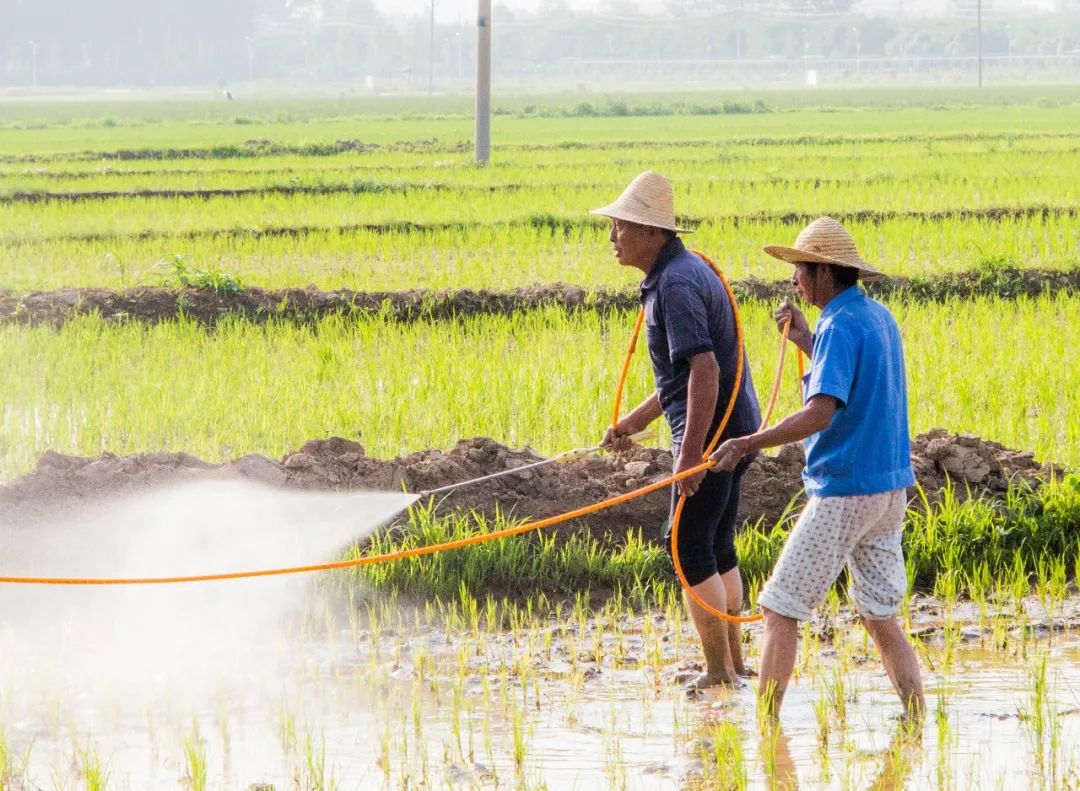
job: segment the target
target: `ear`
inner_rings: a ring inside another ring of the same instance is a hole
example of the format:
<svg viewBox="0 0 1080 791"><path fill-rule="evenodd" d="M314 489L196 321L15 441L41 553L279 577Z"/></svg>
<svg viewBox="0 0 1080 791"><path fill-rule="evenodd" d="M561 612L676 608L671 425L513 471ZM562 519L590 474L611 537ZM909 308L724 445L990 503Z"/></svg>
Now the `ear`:
<svg viewBox="0 0 1080 791"><path fill-rule="evenodd" d="M813 273L811 279L815 284L828 285L831 280L831 271L826 264L816 263L813 266Z"/></svg>

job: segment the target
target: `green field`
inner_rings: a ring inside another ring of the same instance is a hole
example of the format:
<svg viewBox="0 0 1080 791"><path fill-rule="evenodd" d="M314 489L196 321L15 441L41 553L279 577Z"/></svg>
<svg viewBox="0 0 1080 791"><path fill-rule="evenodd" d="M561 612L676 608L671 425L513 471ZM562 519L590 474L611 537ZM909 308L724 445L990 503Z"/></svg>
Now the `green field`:
<svg viewBox="0 0 1080 791"><path fill-rule="evenodd" d="M0 586L8 622L1 633L0 787L134 788L173 784L186 788L837 788L1080 787L1077 717L1080 476L1068 473L1037 487L1016 480L1000 497L967 498L959 485L910 504L904 548L911 591L898 613L927 674L928 720L916 733L894 719L899 710L868 638L836 587L800 633L803 646L784 715L791 737L755 718L754 684L687 698L677 675L701 656L653 523L610 534L552 531L315 577L312 587L257 587L269 581L147 588ZM732 278L786 279L792 270L761 253L763 243L791 243L806 219L828 211L845 220L866 258L888 272L947 287L885 298L904 334L912 429L974 433L1072 469L1080 468L1080 295L1059 284L1022 298L1009 289L1010 266L1074 272L1080 264L1080 88L960 90L941 89L760 94L519 97L499 102L492 164L471 163L468 101L462 97L217 102L0 102L0 291L177 286L179 273L233 298L247 286L374 290L495 289L555 282L632 292L640 274L615 263L604 223L587 215L645 168L671 176L681 216L698 230L688 241L717 259ZM183 450L214 462L257 452L278 458L314 438L346 436L383 459L482 435L549 454L599 441L634 313L586 306L403 321L363 311L312 320L225 315L204 325L182 313L192 292L168 293L182 315L160 324L92 315L36 325L14 307L0 329L0 482L28 473L44 450L86 455ZM248 569L247 534L270 546L286 520L296 561L326 539L317 518L265 517L272 492L233 480L91 504L3 536L5 574L22 573L28 556L44 565L130 559L184 560L184 542ZM426 546L509 526L509 517L441 512L429 503L346 555ZM741 307L751 374L763 400L771 385L778 344L771 303L749 297ZM781 548L790 523L752 520L737 541L750 609ZM1002 293L958 298L942 273L970 272ZM626 404L650 392L652 375L641 351L629 378ZM792 360L777 414L797 408ZM760 626L746 630L745 654L760 668ZM334 504L351 542L364 515ZM117 527L131 528L129 545L106 541ZM94 552L67 547L75 530ZM213 543L191 528L218 526Z"/></svg>
<svg viewBox="0 0 1080 791"><path fill-rule="evenodd" d="M761 244L791 241L800 224L789 216L829 213L846 219L871 260L893 274L910 275L973 269L987 259L1012 261L1021 266L1074 268L1080 259L1074 229L1080 179L1080 106L1066 103L1056 107L1018 106L824 110L783 108L771 113L609 118L497 117L495 159L486 169L472 165L467 117L397 118L377 115L252 124L175 120L101 127L57 122L35 129L0 122L0 283L19 291L76 286L126 287L161 283L160 261L182 253L197 267L234 273L246 284L272 286L313 284L326 289L497 288L560 281L591 287L628 285L630 278L610 263L603 224L589 219L587 210L610 200L632 176L651 167L675 180L680 212L698 231L690 240L722 263L733 277L784 278L786 270L760 254ZM364 151L338 151L338 140L359 140L374 146ZM145 158L119 160L119 150Z"/></svg>
<svg viewBox="0 0 1080 791"><path fill-rule="evenodd" d="M1006 262L1022 267L1074 269L1080 261L1076 214L1080 209L1080 94L1057 88L1051 100L999 91L976 107L945 91L932 106L913 106L931 94L851 96L824 95L818 108L791 94L766 100L767 112L696 115L687 96L661 116L573 117L581 102L553 105L513 99L495 120L493 163L477 168L467 147L472 122L449 97L438 115L407 114L394 102L316 102L253 106L230 117L211 104L0 107L0 285L16 292L78 286L120 288L168 283L177 254L191 267L238 278L241 284L378 290L506 288L559 281L591 288L632 288L637 278L610 257L606 225L586 213L613 198L634 174L651 167L673 178L681 215L698 230L688 241L718 259L731 277L785 278L791 270L760 253L762 243L790 243L807 217L826 212L845 218L867 258L892 274L927 276ZM87 319L60 329L6 327L0 331L0 364L27 374L0 382L0 475L18 475L46 448L81 453L182 449L216 459L248 452L285 453L315 435L359 436L375 455L393 455L480 434L550 452L594 440L602 425L629 316L547 314L398 326L378 320L327 320L313 327L226 325L210 332L193 325L111 326ZM1018 302L987 300L894 305L907 341L914 430L936 427L974 432L1070 466L1079 463L1080 368L1067 340L1080 319L1080 297L1063 295ZM776 345L765 304L746 305L751 361L760 392L769 386ZM644 362L635 371L637 393L648 388ZM365 150L339 150L339 140L361 140ZM698 99L698 109L720 106L721 99ZM593 98L591 107L609 107L614 99ZM794 406L789 387L780 408Z"/></svg>
<svg viewBox="0 0 1080 791"><path fill-rule="evenodd" d="M608 418L618 365L634 317L626 314L548 312L405 325L379 320L326 319L316 325L227 323L210 332L194 323L112 326L93 318L72 322L61 329L0 327L0 366L25 373L1 381L0 472L9 476L27 470L44 448L88 455L164 450L187 451L215 461L254 451L280 457L313 437L336 435L360 440L372 455L385 458L428 447L450 447L458 438L485 435L512 446L529 445L548 454L597 442ZM1070 352L1072 330L1080 320L1080 297L1063 295L1018 301L983 299L943 304L893 303L907 346L913 431L939 427L976 433L1069 466L1080 466L1080 358ZM751 371L762 399L771 385L777 345L769 306L754 302L743 306ZM645 359L638 359L628 394L628 403L647 393L651 375ZM797 405L792 371L778 408L783 413Z"/></svg>

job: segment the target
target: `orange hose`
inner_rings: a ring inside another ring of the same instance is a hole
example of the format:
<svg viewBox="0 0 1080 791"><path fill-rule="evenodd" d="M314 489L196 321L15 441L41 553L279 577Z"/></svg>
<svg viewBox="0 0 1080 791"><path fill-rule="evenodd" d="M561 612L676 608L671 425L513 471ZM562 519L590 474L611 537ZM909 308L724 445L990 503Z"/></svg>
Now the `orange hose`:
<svg viewBox="0 0 1080 791"><path fill-rule="evenodd" d="M638 313L630 342L625 354L619 379L616 388L612 418L612 428L614 434L617 429L622 398L631 362L635 352L637 343L645 318L645 312L642 307Z"/></svg>
<svg viewBox="0 0 1080 791"><path fill-rule="evenodd" d="M446 551L544 528L594 513L650 493L715 466L715 462L707 461L695 467L632 491L552 517L502 530L447 542L388 553L320 564L248 571L183 576L124 578L75 578L0 576L0 583L23 584L72 585L140 585L202 582L275 576L357 567Z"/></svg>
<svg viewBox="0 0 1080 791"><path fill-rule="evenodd" d="M287 575L358 567L447 551L545 528L588 515L661 489L714 467L716 463L706 459L701 464L635 490L549 518L463 539L388 553L326 563L279 568L180 576L113 578L83 578L16 576L0 576L0 584L90 585L105 586L169 584L218 581ZM727 280L716 264L702 253L697 253L719 276L732 306L737 331L738 353L735 383L727 407L716 432L705 453L706 458L715 449L734 408L744 371L745 357L741 320L735 296ZM673 558L676 572L681 584L691 598L710 613L731 622L747 622L761 619L762 615L736 616L716 610L691 589L685 577L676 551L678 526L686 497L682 496L677 504L672 525ZM613 425L617 425L618 415L629 367L644 320L643 310L638 316L616 389ZM766 423L775 398L771 398L765 419ZM800 378L803 360L800 353L799 360Z"/></svg>
<svg viewBox="0 0 1080 791"><path fill-rule="evenodd" d="M783 327L778 357L778 362L772 388L767 406L763 414L763 418L758 431L766 429L768 424L779 394L786 354L787 342L791 326L790 318Z"/></svg>

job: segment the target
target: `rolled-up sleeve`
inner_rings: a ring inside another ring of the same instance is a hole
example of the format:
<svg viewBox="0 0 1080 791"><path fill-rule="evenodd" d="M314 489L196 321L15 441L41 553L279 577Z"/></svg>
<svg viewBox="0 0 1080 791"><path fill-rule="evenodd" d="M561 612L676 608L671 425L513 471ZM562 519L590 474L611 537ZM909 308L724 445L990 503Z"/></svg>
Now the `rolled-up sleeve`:
<svg viewBox="0 0 1080 791"><path fill-rule="evenodd" d="M807 402L816 395L826 395L834 397L846 406L850 395L855 373L857 350L850 334L841 328L830 326L814 336L811 369L805 389L805 398Z"/></svg>
<svg viewBox="0 0 1080 791"><path fill-rule="evenodd" d="M692 282L679 279L666 284L660 295L667 327L668 352L670 361L674 363L714 349L713 341L709 331L708 311L704 297Z"/></svg>

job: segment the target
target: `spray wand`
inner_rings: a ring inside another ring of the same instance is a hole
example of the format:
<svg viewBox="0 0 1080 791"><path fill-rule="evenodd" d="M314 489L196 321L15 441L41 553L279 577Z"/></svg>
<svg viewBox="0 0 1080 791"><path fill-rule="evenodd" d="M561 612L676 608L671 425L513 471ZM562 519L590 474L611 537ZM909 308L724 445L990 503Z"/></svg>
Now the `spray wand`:
<svg viewBox="0 0 1080 791"><path fill-rule="evenodd" d="M596 445L591 447L574 449L562 452L550 458L541 460L536 462L433 489L424 490L418 493L418 497L426 497L454 490L459 488L484 482L551 464L565 464L580 460L592 454L605 449L605 445ZM623 438L635 442L640 442L654 437L654 431L646 430Z"/></svg>

